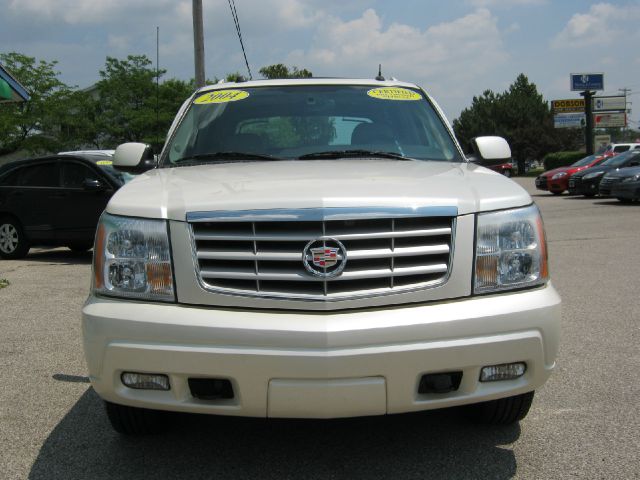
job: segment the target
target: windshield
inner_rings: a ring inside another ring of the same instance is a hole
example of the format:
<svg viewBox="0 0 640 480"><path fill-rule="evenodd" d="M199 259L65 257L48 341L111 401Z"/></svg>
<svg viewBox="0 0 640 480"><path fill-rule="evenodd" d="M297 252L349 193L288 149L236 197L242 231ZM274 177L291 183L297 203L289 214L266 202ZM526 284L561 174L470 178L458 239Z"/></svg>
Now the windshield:
<svg viewBox="0 0 640 480"><path fill-rule="evenodd" d="M373 156L459 162L463 161L450 134L429 102L419 91L405 88L344 85L301 85L240 88L210 91L197 97L171 139L162 161L165 166L215 161L299 159L346 158Z"/></svg>
<svg viewBox="0 0 640 480"><path fill-rule="evenodd" d="M636 151L628 151L610 158L601 164L601 165L605 166L618 167L624 164L629 158L640 154L640 152Z"/></svg>
<svg viewBox="0 0 640 480"><path fill-rule="evenodd" d="M596 155L590 155L572 164L572 166L578 167L585 166L590 164L596 159Z"/></svg>
<svg viewBox="0 0 640 480"><path fill-rule="evenodd" d="M108 163L104 162L97 162L98 166L104 171L111 177L117 180L120 184L124 185L134 178L134 175L126 172L119 171L115 169L111 166L111 162Z"/></svg>

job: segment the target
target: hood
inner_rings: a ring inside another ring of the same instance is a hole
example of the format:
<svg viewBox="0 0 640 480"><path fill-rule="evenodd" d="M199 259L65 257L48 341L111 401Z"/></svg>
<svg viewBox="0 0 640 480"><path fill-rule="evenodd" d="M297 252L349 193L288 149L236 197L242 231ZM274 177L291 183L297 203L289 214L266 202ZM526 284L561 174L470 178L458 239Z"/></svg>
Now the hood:
<svg viewBox="0 0 640 480"><path fill-rule="evenodd" d="M540 176L548 177L550 178L554 175L558 173L565 172L570 173L573 171L577 171L582 167L565 166L563 167L559 167L549 171L544 172Z"/></svg>
<svg viewBox="0 0 640 480"><path fill-rule="evenodd" d="M582 170L574 175L577 177L582 177L588 174L592 173L601 172L605 172L605 173L615 169L615 167L598 165L593 167Z"/></svg>
<svg viewBox="0 0 640 480"><path fill-rule="evenodd" d="M455 206L459 215L531 204L531 198L522 187L501 175L483 167L466 163L359 159L355 160L269 161L223 163L184 167L155 169L139 176L117 191L108 204L106 211L113 214L185 221L187 212L346 207L362 207Z"/></svg>
<svg viewBox="0 0 640 480"><path fill-rule="evenodd" d="M636 175L640 175L640 166L635 166L633 167L625 167L612 171L607 175L610 177L623 178L628 177L632 177Z"/></svg>

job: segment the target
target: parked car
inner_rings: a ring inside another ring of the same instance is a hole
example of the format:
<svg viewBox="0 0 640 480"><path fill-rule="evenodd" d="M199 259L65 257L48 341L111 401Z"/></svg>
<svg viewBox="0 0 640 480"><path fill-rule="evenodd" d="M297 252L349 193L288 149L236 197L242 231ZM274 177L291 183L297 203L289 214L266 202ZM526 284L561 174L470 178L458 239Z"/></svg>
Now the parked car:
<svg viewBox="0 0 640 480"><path fill-rule="evenodd" d="M23 258L32 246L66 246L75 251L86 251L92 247L98 220L107 203L116 190L130 179L132 175L113 170L111 155L104 153L68 153L11 162L0 167L0 257L7 259Z"/></svg>
<svg viewBox="0 0 640 480"><path fill-rule="evenodd" d="M113 428L128 435L165 428L164 411L279 418L329 418L392 414L463 405L479 421L506 424L526 416L536 389L543 385L556 365L561 301L550 281L542 216L526 190L482 165L506 163L512 154L503 137L478 137L472 141L477 161L468 162L435 101L417 85L391 80L309 78L222 83L200 89L184 103L171 127L157 168L141 174L114 194L102 216L96 234L92 288L82 310L85 356L93 389L104 401ZM148 157L148 146L138 143L120 144L114 156L114 166L134 170Z"/></svg>
<svg viewBox="0 0 640 480"><path fill-rule="evenodd" d="M535 183L537 189L549 191L557 196L568 189L568 182L570 177L575 173L599 164L607 159L601 155L590 155L579 160L572 165L556 168L543 173L536 178Z"/></svg>
<svg viewBox="0 0 640 480"><path fill-rule="evenodd" d="M640 143L614 143L608 145L600 154L606 157L610 157L627 151L636 149L640 149Z"/></svg>
<svg viewBox="0 0 640 480"><path fill-rule="evenodd" d="M605 183L607 184L606 188L611 196L616 198L620 201L625 203L640 199L640 167L629 167L605 174L601 183L600 188L602 190Z"/></svg>
<svg viewBox="0 0 640 480"><path fill-rule="evenodd" d="M507 163L502 163L497 165L493 165L486 167L492 170L502 174L507 177L513 177L514 167L513 163L509 162L505 162Z"/></svg>
<svg viewBox="0 0 640 480"><path fill-rule="evenodd" d="M581 194L589 197L594 196L599 193L599 185L604 175L608 172L627 167L640 165L640 150L631 150L608 158L599 165L583 170L572 175L569 180L569 192L573 194Z"/></svg>

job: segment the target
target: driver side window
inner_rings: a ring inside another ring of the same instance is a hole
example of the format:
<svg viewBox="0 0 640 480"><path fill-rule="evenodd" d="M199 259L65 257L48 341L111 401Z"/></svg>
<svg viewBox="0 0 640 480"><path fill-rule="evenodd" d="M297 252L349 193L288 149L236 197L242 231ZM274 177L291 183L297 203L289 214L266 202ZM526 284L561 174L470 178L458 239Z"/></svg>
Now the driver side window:
<svg viewBox="0 0 640 480"><path fill-rule="evenodd" d="M88 167L82 164L73 162L62 162L62 186L65 188L82 188L85 180L99 180L98 175Z"/></svg>

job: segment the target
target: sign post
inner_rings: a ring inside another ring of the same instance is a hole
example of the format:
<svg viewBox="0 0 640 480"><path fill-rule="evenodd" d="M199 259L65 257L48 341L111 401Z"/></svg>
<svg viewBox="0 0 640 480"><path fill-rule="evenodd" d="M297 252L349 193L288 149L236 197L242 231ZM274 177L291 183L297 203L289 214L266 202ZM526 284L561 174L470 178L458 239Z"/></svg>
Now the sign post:
<svg viewBox="0 0 640 480"><path fill-rule="evenodd" d="M597 90L604 90L604 73L583 73L575 74L571 73L570 76L571 91L581 91L580 95L584 97L585 105L585 115L586 119L585 137L586 151L587 155L592 155L594 152L593 129L592 100Z"/></svg>

